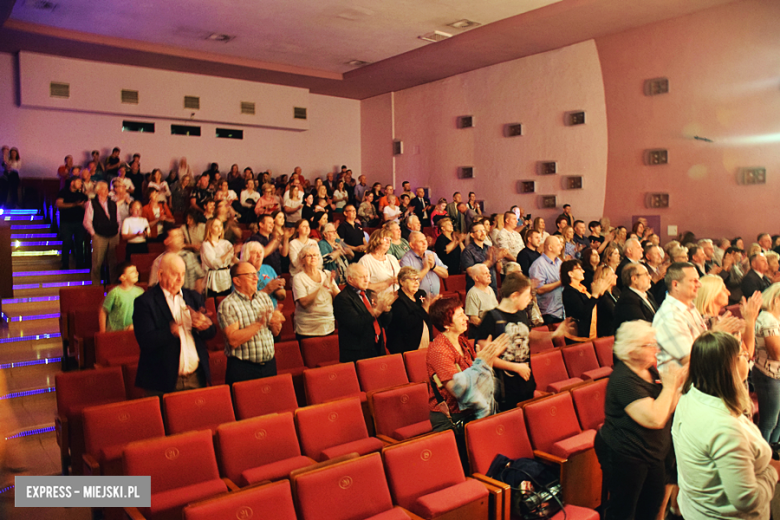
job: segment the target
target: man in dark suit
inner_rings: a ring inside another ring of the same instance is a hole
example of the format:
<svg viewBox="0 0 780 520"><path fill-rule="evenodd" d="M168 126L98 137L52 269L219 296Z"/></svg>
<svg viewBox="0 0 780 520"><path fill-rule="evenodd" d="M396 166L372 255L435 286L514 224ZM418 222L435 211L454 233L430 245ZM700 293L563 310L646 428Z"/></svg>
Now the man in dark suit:
<svg viewBox="0 0 780 520"><path fill-rule="evenodd" d="M652 323L654 317L658 307L652 294L648 292L651 286L651 278L646 267L641 264L631 264L625 266L622 273L624 288L614 307L614 320L615 332L621 324L628 321L641 320Z"/></svg>
<svg viewBox="0 0 780 520"><path fill-rule="evenodd" d="M208 350L204 341L216 335L216 329L210 318L200 311L204 304L202 297L196 292L182 288L186 269L184 261L178 255L169 253L162 258L158 274L159 283L134 301L133 323L135 335L141 350L135 385L145 390L148 395L156 395L181 390L204 387L210 379Z"/></svg>
<svg viewBox="0 0 780 520"><path fill-rule="evenodd" d="M667 289L665 282L665 275L668 264L664 263L665 254L663 250L660 246L649 245L645 247L644 256L642 263L647 269L651 280L651 286L648 292L652 294L659 307L665 298Z"/></svg>
<svg viewBox="0 0 780 520"><path fill-rule="evenodd" d="M369 273L365 266L358 264L350 264L346 271L347 285L333 300L334 315L339 325L339 342L340 362L350 362L379 356L385 354L385 334L383 328L391 322L390 309L397 296L395 292L387 291L377 295L368 289L369 281ZM375 296L376 301L371 300Z"/></svg>
<svg viewBox="0 0 780 520"><path fill-rule="evenodd" d="M624 258L618 266L616 270L617 280L617 287L623 290L623 279L621 275L626 266L630 264L638 264L643 256L643 250L638 239L631 238L626 241L624 247Z"/></svg>
<svg viewBox="0 0 780 520"><path fill-rule="evenodd" d="M423 227L431 227L430 212L433 208L428 197L424 197L425 193L423 188L417 188L415 197L410 200L410 205L413 209L414 213L419 219Z"/></svg>
<svg viewBox="0 0 780 520"><path fill-rule="evenodd" d="M765 276L768 269L768 262L763 252L754 253L750 258L750 262L751 270L746 273L742 280L741 285L742 293L745 298L749 298L757 291L762 292L773 283Z"/></svg>

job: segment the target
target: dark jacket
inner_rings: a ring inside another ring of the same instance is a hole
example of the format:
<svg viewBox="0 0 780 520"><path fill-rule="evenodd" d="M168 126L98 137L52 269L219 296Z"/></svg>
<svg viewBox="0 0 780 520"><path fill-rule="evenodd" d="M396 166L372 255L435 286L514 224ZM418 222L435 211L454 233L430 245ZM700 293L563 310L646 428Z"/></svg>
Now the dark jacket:
<svg viewBox="0 0 780 520"><path fill-rule="evenodd" d="M749 298L757 291L762 292L772 284L765 276L761 276L752 269L743 277L741 284L742 293L745 298Z"/></svg>
<svg viewBox="0 0 780 520"><path fill-rule="evenodd" d="M419 198L415 196L411 200L409 205L413 208L414 213L419 219L423 227L427 227L431 225L430 217L430 213L432 210L432 208L428 209L428 218L426 219L423 218L424 212L426 208L430 207L430 201L426 196L421 203Z"/></svg>
<svg viewBox="0 0 780 520"><path fill-rule="evenodd" d="M133 323L135 336L140 347L140 355L135 385L144 389L163 392L170 392L174 390L177 382L181 348L180 338L171 334L170 325L174 319L159 283L137 298L134 303ZM214 324L207 329L202 331L191 329L200 362L199 370L203 370L206 381L210 381L209 358L205 340L213 338L217 332ZM199 309L204 306L203 298L199 293L186 289L182 289L184 301L190 308Z"/></svg>
<svg viewBox="0 0 780 520"><path fill-rule="evenodd" d="M614 314L614 331L615 333L622 323L629 321L642 320L652 323L656 311L658 307L654 298L650 291L647 292L648 301L655 308L652 309L644 302L639 294L629 288L625 288L620 297L615 305Z"/></svg>
<svg viewBox="0 0 780 520"><path fill-rule="evenodd" d="M577 336L587 339L590 335L590 329L593 309L598 301L596 298L589 297L571 286L566 284L563 289L562 296L566 317L572 317L577 324Z"/></svg>
<svg viewBox="0 0 780 520"><path fill-rule="evenodd" d="M392 306L392 319L387 329L387 349L393 354L418 349L424 328L422 324L427 324L429 340L433 339L433 330L428 313L422 307L422 300L426 295L425 291L419 290L415 295L414 301L405 294L403 290L399 290L397 299Z"/></svg>
<svg viewBox="0 0 780 520"><path fill-rule="evenodd" d="M384 336L380 334L379 340L375 340L375 333L373 324L374 318L356 291L349 285L334 298L333 305L335 318L338 323L340 362L350 362L379 356L385 354ZM392 319L391 310L379 316L378 320L380 327L385 327ZM369 300L372 301L373 291L367 290L366 294Z"/></svg>

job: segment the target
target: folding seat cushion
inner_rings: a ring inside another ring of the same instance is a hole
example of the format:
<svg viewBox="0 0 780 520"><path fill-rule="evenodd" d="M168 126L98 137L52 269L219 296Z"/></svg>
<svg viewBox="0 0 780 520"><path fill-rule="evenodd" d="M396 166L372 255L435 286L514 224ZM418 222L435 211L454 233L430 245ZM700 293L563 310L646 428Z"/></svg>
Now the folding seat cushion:
<svg viewBox="0 0 780 520"><path fill-rule="evenodd" d="M531 367L537 386L537 390L545 392L559 392L569 387L582 382L582 379L577 377L570 378L563 361L560 349L558 349L536 354L531 356Z"/></svg>
<svg viewBox="0 0 780 520"><path fill-rule="evenodd" d="M404 359L408 376L410 382L428 382L426 361L428 348L403 352Z"/></svg>
<svg viewBox="0 0 780 520"><path fill-rule="evenodd" d="M165 436L165 432L158 397L150 398L127 401L85 408L83 412L85 447L85 453L100 465L100 475L122 475L122 451L129 442Z"/></svg>
<svg viewBox="0 0 780 520"><path fill-rule="evenodd" d="M366 359L357 361L356 365L359 382L362 391L369 392L385 388L388 388L408 383L409 382L406 371L402 354L395 354Z"/></svg>
<svg viewBox="0 0 780 520"><path fill-rule="evenodd" d="M220 425L217 430L218 457L222 475L240 486L266 480L276 480L287 478L291 471L316 463L311 458L302 456L296 432L292 413L287 412L242 420L237 422Z"/></svg>
<svg viewBox="0 0 780 520"><path fill-rule="evenodd" d="M607 378L611 375L612 371L612 367L605 366L597 368L583 372L581 377L585 380L595 380Z"/></svg>
<svg viewBox="0 0 780 520"><path fill-rule="evenodd" d="M571 393L572 397L580 424L583 430L591 429L596 430L604 423L605 417L605 398L608 379L601 379L591 383L579 386L571 389Z"/></svg>
<svg viewBox="0 0 780 520"><path fill-rule="evenodd" d="M183 520L197 520L234 519L245 520L263 517L278 520L297 520L289 480L276 482L241 490L191 504L183 509Z"/></svg>
<svg viewBox="0 0 780 520"><path fill-rule="evenodd" d="M607 366L612 367L614 363L613 352L614 336L610 336L608 337L598 338L593 341L594 346L600 366L605 367Z"/></svg>
<svg viewBox="0 0 780 520"><path fill-rule="evenodd" d="M432 425L429 418L428 397L427 385L423 383L413 383L392 389L369 393L369 397L376 433L400 441L432 431Z"/></svg>
<svg viewBox="0 0 780 520"><path fill-rule="evenodd" d="M196 430L209 429L214 433L220 424L235 421L229 386L225 385L216 386L166 394L163 397L163 407L169 434L173 434Z"/></svg>
<svg viewBox="0 0 780 520"><path fill-rule="evenodd" d="M317 469L297 475L293 479L296 492L301 520L329 520L364 519L381 520L410 519L400 508L394 508L388 488L381 457L378 452L366 456Z"/></svg>
<svg viewBox="0 0 780 520"><path fill-rule="evenodd" d="M298 407L292 375L288 373L270 377L234 383L232 387L236 413L239 420L275 413L292 412Z"/></svg>
<svg viewBox="0 0 780 520"><path fill-rule="evenodd" d="M297 428L303 454L317 461L324 461L346 454L354 452L363 455L380 450L385 445L379 439L368 436L367 430L359 398L347 398L319 405L311 406L297 409L295 413Z"/></svg>
<svg viewBox="0 0 780 520"><path fill-rule="evenodd" d="M151 475L151 507L139 509L146 518L181 518L181 509L190 502L228 491L224 481L220 479L213 447L212 434L207 431L198 431L178 435L130 443L123 452L123 466L125 475Z"/></svg>
<svg viewBox="0 0 780 520"><path fill-rule="evenodd" d="M463 509L464 518L487 518L488 490L476 480L465 478L452 430L441 433L425 436L418 439L386 447L383 451L383 458L387 469L388 483L395 503L428 520L454 510Z"/></svg>
<svg viewBox="0 0 780 520"><path fill-rule="evenodd" d="M300 345L301 351L305 365L310 368L316 368L339 363L339 342L337 333L327 336L312 338L305 338L300 341Z"/></svg>
<svg viewBox="0 0 780 520"><path fill-rule="evenodd" d="M523 408L525 415L530 439L534 448L564 458L593 447L593 440L595 436L595 430L582 431L574 409L573 401L569 392L563 392L558 394L528 403Z"/></svg>
<svg viewBox="0 0 780 520"><path fill-rule="evenodd" d="M354 363L343 363L314 369L306 369L303 376L308 404L318 404L348 397L358 397L362 402L366 402L366 394L360 390Z"/></svg>

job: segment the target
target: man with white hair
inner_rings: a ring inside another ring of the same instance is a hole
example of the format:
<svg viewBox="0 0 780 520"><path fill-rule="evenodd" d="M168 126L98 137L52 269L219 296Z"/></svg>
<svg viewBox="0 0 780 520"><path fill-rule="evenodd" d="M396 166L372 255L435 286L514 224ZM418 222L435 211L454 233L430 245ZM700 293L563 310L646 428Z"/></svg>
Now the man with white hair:
<svg viewBox="0 0 780 520"><path fill-rule="evenodd" d="M148 395L160 396L164 393L203 387L210 381L209 358L206 341L216 335L216 327L203 309L204 303L201 294L183 288L186 267L183 259L176 254L168 253L162 259L158 273L159 283L137 298L134 303L133 326L136 339L140 348L140 354L135 385L145 390Z"/></svg>
<svg viewBox="0 0 780 520"><path fill-rule="evenodd" d="M629 263L636 264L643 258L643 250L638 239L630 238L625 241L624 250L624 257L616 269L617 283L617 288L623 289L623 283L621 275L623 270Z"/></svg>
<svg viewBox="0 0 780 520"><path fill-rule="evenodd" d="M369 273L366 267L361 264L350 264L346 271L347 285L333 300L334 315L339 325L339 354L340 362L350 362L385 355L385 333L383 328L391 322L391 307L398 294L392 291L387 291L377 294L368 289L369 283Z"/></svg>
<svg viewBox="0 0 780 520"><path fill-rule="evenodd" d="M420 279L420 289L426 292L429 297L439 294L441 291L441 283L440 278L448 278L448 271L446 265L440 260L435 252L431 251L427 251L428 242L424 234L418 231L413 231L409 236L409 240L410 248L401 259L399 263L400 267L411 266L418 270Z"/></svg>
<svg viewBox="0 0 780 520"><path fill-rule="evenodd" d="M91 276L93 284L101 282L101 270L105 260L108 265L108 278L107 283L113 283L116 279L116 248L119 242L119 226L117 206L109 197L109 190L107 182L98 182L96 188L96 197L89 201L86 206L83 219L83 226L92 237L92 267Z"/></svg>
<svg viewBox="0 0 780 520"><path fill-rule="evenodd" d="M469 275L474 281L474 285L468 292L466 296L464 311L468 317L470 324L477 328L480 325L485 314L492 309L498 307L498 302L496 296L491 287L491 277L490 270L483 262L472 266L467 270Z"/></svg>

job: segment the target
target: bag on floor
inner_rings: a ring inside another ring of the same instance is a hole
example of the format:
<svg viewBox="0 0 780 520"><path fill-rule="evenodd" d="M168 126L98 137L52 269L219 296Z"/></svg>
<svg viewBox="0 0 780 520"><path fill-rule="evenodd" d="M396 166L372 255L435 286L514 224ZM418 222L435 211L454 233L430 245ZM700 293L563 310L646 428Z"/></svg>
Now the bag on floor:
<svg viewBox="0 0 780 520"><path fill-rule="evenodd" d="M494 459L486 475L507 484L511 487L511 503L512 515L525 520L537 520L550 519L556 514L563 509L560 484L559 479L555 472L546 465L533 459L527 458L511 459L499 453ZM566 514L564 509L564 520Z"/></svg>

